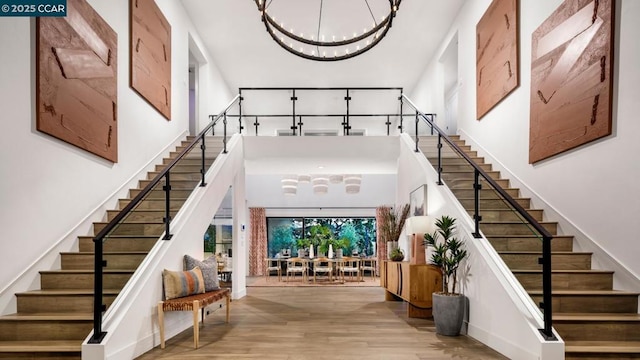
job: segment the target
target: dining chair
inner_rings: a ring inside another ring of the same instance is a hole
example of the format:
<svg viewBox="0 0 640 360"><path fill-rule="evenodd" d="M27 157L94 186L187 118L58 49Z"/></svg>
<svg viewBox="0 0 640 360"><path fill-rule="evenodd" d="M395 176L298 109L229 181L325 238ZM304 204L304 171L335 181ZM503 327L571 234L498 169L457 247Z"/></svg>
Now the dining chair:
<svg viewBox="0 0 640 360"><path fill-rule="evenodd" d="M360 262L358 258L343 258L339 265L339 271L342 281L345 281L345 274L349 274L350 279L353 280L353 275L355 274L356 281L360 281L360 265L359 267Z"/></svg>
<svg viewBox="0 0 640 360"><path fill-rule="evenodd" d="M364 279L365 273L367 270L370 274L373 281L374 280L376 275L377 266L377 258L364 258L360 260L361 262L360 267L361 273L361 275Z"/></svg>
<svg viewBox="0 0 640 360"><path fill-rule="evenodd" d="M313 265L313 269L314 283L316 283L316 276L318 273L327 275L329 281L332 281L333 261L327 258L319 258L314 260Z"/></svg>
<svg viewBox="0 0 640 360"><path fill-rule="evenodd" d="M299 273L302 275L302 281L305 281L307 277L307 271L308 267L306 259L296 258L291 258L287 260L287 268L286 272L287 278L287 283L290 279L291 275L295 281L296 274Z"/></svg>
<svg viewBox="0 0 640 360"><path fill-rule="evenodd" d="M264 272L265 276L265 280L268 281L270 277L270 275L272 271L276 271L278 277L278 281L281 281L281 272L280 261L277 259L265 258L265 270Z"/></svg>

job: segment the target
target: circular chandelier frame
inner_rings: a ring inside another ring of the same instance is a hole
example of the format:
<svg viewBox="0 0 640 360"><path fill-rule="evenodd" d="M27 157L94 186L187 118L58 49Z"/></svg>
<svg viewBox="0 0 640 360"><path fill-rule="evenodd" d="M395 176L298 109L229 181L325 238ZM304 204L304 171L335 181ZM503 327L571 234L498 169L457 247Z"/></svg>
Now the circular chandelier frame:
<svg viewBox="0 0 640 360"><path fill-rule="evenodd" d="M267 31L276 43L289 52L303 58L316 61L334 61L345 60L359 55L369 50L379 43L385 36L392 25L393 20L400 6L401 0L389 0L389 12L385 18L370 30L349 39L326 41L305 38L297 35L291 31L287 31L284 27L277 23L273 17L268 14L267 9L267 0L255 0L261 15L262 20L265 25ZM284 39L285 35L288 40L292 40L302 43L320 48L343 46L347 46L355 44L366 39L373 39L364 46L356 48L356 50L350 53L347 47L345 54L330 56L326 56L318 51L318 54L309 54L297 49L289 43L289 46ZM278 32L284 36L282 38L278 36ZM322 5L320 11L320 17L322 10Z"/></svg>

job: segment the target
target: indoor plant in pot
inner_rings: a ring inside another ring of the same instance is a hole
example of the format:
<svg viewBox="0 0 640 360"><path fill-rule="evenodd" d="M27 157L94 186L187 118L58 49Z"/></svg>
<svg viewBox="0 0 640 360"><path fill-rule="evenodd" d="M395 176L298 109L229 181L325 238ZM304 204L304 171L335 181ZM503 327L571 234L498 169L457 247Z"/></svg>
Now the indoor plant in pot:
<svg viewBox="0 0 640 360"><path fill-rule="evenodd" d="M389 255L389 259L392 261L400 261L404 260L404 254L402 250L398 247L395 248L390 251Z"/></svg>
<svg viewBox="0 0 640 360"><path fill-rule="evenodd" d="M440 268L442 275L442 281L443 287L442 292L437 292L433 293L433 314L437 333L442 335L455 336L459 334L463 322L465 306L465 296L457 292L458 278L458 270L461 263L467 256L468 254L464 247L463 242L455 236L456 228L456 219L445 215L435 221L436 230L431 234L428 233L424 235L424 241L425 245L433 246L434 250L431 259L432 264Z"/></svg>
<svg viewBox="0 0 640 360"><path fill-rule="evenodd" d="M395 248L397 248L397 242L401 235L406 220L408 216L410 207L408 203L395 209L389 207L383 207L380 219L380 236L382 241L387 244L387 255L390 259L391 251Z"/></svg>

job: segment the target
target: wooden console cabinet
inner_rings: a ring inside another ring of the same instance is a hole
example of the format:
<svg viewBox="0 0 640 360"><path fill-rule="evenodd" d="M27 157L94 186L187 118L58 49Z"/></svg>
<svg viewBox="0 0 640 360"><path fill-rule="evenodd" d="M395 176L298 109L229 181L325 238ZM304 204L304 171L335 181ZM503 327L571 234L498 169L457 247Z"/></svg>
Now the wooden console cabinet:
<svg viewBox="0 0 640 360"><path fill-rule="evenodd" d="M442 290L442 276L439 268L432 265L422 264L411 264L408 262L403 262L383 261L381 265L381 284L385 289L385 300L390 301L407 301L407 317L428 318L432 317L432 294L433 292Z"/></svg>

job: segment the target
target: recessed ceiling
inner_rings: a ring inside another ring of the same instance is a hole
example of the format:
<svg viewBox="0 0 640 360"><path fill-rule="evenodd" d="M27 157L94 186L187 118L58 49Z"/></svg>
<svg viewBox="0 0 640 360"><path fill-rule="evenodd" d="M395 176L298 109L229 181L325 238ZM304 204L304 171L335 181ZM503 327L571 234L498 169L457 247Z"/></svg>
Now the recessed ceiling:
<svg viewBox="0 0 640 360"><path fill-rule="evenodd" d="M465 0L403 0L398 14L385 38L373 49L355 58L336 62L320 62L304 59L291 54L276 44L266 31L255 2L251 0L181 0L209 52L232 90L242 87L339 87L398 86L410 90L434 54ZM315 17L321 0L294 0L298 3L305 3ZM343 3L347 0L322 0L327 8ZM346 12L342 16L347 23L354 15ZM271 0L274 7L278 3L292 0ZM303 12L298 5L296 12ZM348 0L355 3L363 0Z"/></svg>

